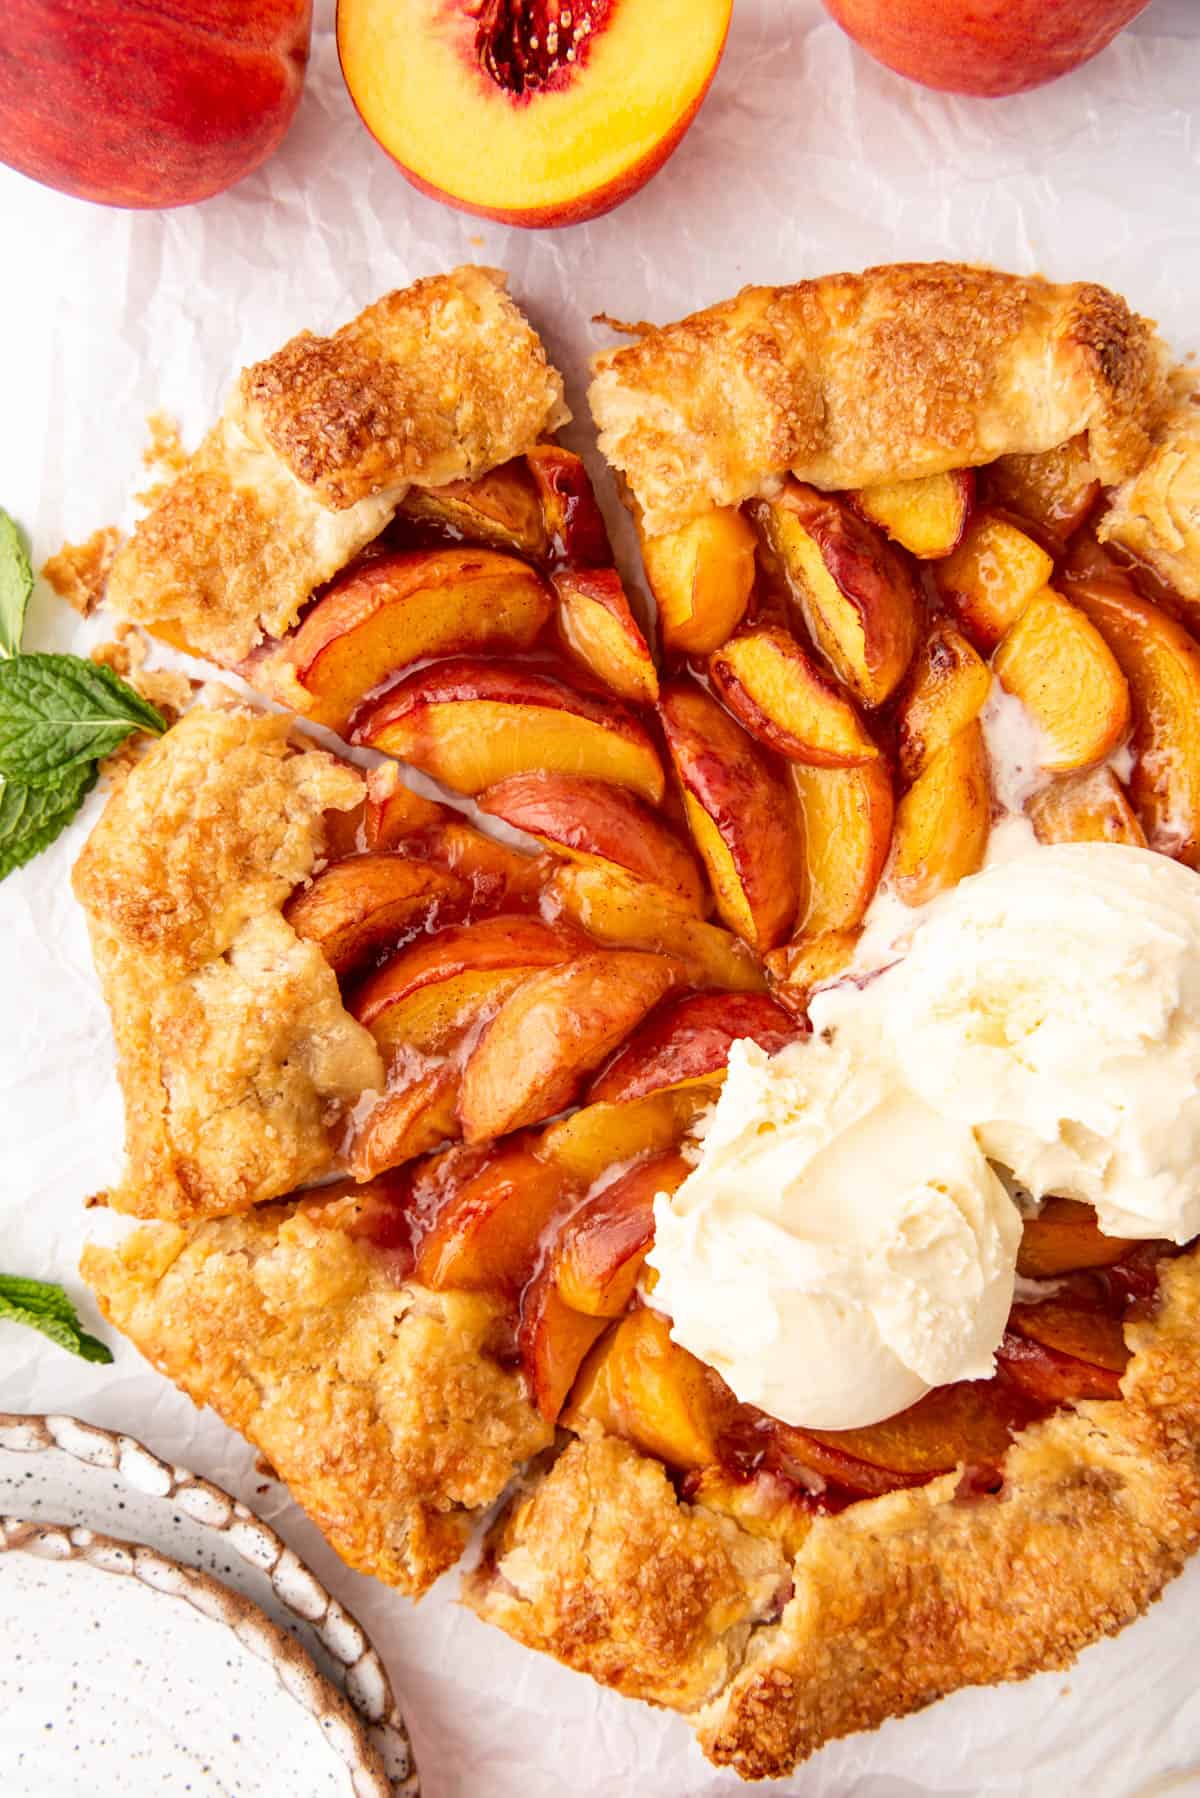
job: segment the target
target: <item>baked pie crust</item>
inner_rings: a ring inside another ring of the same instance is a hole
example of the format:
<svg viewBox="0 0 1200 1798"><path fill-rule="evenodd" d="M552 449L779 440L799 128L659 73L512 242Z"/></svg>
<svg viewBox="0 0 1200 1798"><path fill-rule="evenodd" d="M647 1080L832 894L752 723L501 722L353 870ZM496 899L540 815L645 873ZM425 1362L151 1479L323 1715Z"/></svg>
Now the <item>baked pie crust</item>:
<svg viewBox="0 0 1200 1798"><path fill-rule="evenodd" d="M285 724L234 712L193 713L145 758L107 809L76 871L116 1029L129 1117L130 1168L113 1204L162 1221L82 1261L105 1312L159 1368L258 1445L350 1563L417 1595L460 1554L473 1519L519 1478L465 1589L479 1615L621 1692L685 1712L709 1757L749 1778L780 1776L826 1741L921 1707L955 1688L1054 1668L1144 1611L1200 1541L1200 1252L1194 1246L1156 1263L1157 1293L1123 1323L1131 1359L1095 1396L1056 1402L1020 1428L986 1480L967 1464L816 1511L791 1549L768 1521L720 1504L577 1403L557 1436L540 1377L527 1381L505 1294L442 1278L426 1244L442 1181L487 1164L488 1144L424 1161L415 1187L405 1169L275 1201L336 1168L347 1098L393 1076L325 961L285 920L287 896L346 853L332 819L361 802L361 777L327 755L288 744ZM1076 459L1086 499L1110 489L1094 536L1122 545L1177 595L1180 611L1200 597L1199 415L1150 327L1108 291L949 265L909 265L744 294L598 358L591 407L649 546L712 511L810 489L859 489L1026 457L1009 472L1027 482L1061 445ZM301 338L244 379L225 421L124 553L110 588L115 603L229 662L290 629L309 595L380 531L410 480L432 489L525 453L562 418L561 389L519 315L484 271L462 271L382 303L330 341ZM628 964L668 952L685 970L621 1065L647 1075L683 1008L718 997L678 986L755 987L754 963L722 951L720 979L695 974L724 932L698 915L647 942L633 881L614 908L569 913L571 930L619 917L631 935L598 938ZM583 1111L538 1130L525 1171L589 1145L584 1123L620 1110L611 1062ZM588 841L564 832L543 898L586 893ZM862 774L861 807L875 806L887 759L851 732L836 751ZM1102 829L1142 833L1122 787L1109 775ZM556 989L555 941L538 937L540 995ZM427 707L484 677L457 661ZM771 782L755 787L749 736L747 788L772 829ZM917 736L900 744L909 779L933 750ZM571 1372L614 1314L588 1315ZM430 806L404 830L450 841ZM545 1261L520 1300L552 1304ZM826 921L815 946L841 953L846 930ZM567 1014L563 1035L602 1034L583 1014ZM715 887L724 863L692 824ZM407 387L388 359L416 345ZM508 868L500 912L524 887ZM797 979L793 944L775 991ZM247 1031L251 1013L282 1033Z"/></svg>

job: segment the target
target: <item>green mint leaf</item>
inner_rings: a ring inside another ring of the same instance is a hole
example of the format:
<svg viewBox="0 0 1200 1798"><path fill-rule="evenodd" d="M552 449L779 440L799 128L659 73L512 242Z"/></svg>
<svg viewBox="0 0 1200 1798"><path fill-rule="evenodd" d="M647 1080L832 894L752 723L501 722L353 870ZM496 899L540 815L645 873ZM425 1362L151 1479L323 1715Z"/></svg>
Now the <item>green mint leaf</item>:
<svg viewBox="0 0 1200 1798"><path fill-rule="evenodd" d="M32 787L0 778L0 880L28 862L50 845L75 816L98 776L95 764L81 763L67 770L60 782L52 786Z"/></svg>
<svg viewBox="0 0 1200 1798"><path fill-rule="evenodd" d="M70 654L23 654L0 663L0 773L7 779L34 786L57 783L67 769L108 756L136 729L161 734L167 727L162 715L107 667Z"/></svg>
<svg viewBox="0 0 1200 1798"><path fill-rule="evenodd" d="M13 1321L36 1329L60 1346L88 1361L101 1364L112 1363L113 1355L103 1342L83 1330L71 1300L61 1286L13 1275L0 1275L0 1320Z"/></svg>
<svg viewBox="0 0 1200 1798"><path fill-rule="evenodd" d="M16 523L7 512L0 508L0 655L7 657L15 656L19 649L27 607L33 587L33 576L29 558Z"/></svg>

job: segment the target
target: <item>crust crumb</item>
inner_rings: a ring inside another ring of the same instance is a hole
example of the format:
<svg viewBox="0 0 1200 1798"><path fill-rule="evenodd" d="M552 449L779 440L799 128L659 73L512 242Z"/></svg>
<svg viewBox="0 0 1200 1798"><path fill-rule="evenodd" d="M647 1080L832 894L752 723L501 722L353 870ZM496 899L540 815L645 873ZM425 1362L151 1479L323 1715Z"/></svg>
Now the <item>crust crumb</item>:
<svg viewBox="0 0 1200 1798"><path fill-rule="evenodd" d="M114 525L100 528L81 544L65 543L58 552L47 560L42 569L42 576L59 596L83 617L87 617L102 603L106 583L121 540L119 531Z"/></svg>
<svg viewBox="0 0 1200 1798"><path fill-rule="evenodd" d="M151 484L136 495L138 503L151 508L164 495L171 483L186 467L190 458L183 444L177 420L161 410L150 413L146 421L150 437L142 453L142 461L153 477Z"/></svg>

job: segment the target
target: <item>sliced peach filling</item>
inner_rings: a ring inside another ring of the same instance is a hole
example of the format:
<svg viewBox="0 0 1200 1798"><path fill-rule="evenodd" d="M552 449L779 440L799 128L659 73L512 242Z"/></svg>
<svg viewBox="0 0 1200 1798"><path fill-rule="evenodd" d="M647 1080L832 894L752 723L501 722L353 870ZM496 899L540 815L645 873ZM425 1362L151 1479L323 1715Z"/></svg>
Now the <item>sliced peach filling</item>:
<svg viewBox="0 0 1200 1798"><path fill-rule="evenodd" d="M1055 1197L1026 1221L1018 1271L1045 1289L1014 1304L993 1379L936 1390L907 1412L863 1431L800 1431L739 1403L714 1373L674 1343L645 1268L656 1196L686 1179L685 1137L719 1093L733 1042L749 1038L771 1053L806 1034L809 994L847 969L880 881L915 906L981 866L993 817L993 781L982 721L995 677L1039 726L1045 766L1027 812L1040 840L1142 843L1200 866L1200 648L1170 609L1105 559L1085 526L1094 495L1084 446L989 471L977 512L966 477L837 496L789 484L777 498L711 514L645 547L667 661L661 668L632 612L580 459L552 443L481 482L414 497L405 520L312 608L283 653L296 673L333 618L340 698L360 742L392 751L479 801L480 812L523 835L502 843L450 805L411 791L392 763L372 771L360 813L330 824L327 863L287 905L292 927L321 947L387 1063L385 1092L356 1107L343 1152L364 1197L361 1222L400 1277L497 1293L509 1319L500 1345L522 1365L541 1415L571 1428L597 1423L668 1463L684 1495L796 1546L817 1513L963 1467L980 1490L996 1484L1011 1435L1062 1404L1120 1397L1125 1321L1153 1304L1164 1246L1104 1238L1089 1208ZM457 638L442 643L399 627L439 584ZM1128 787L1108 759L1131 731ZM494 609L463 596L476 578L498 599Z"/></svg>

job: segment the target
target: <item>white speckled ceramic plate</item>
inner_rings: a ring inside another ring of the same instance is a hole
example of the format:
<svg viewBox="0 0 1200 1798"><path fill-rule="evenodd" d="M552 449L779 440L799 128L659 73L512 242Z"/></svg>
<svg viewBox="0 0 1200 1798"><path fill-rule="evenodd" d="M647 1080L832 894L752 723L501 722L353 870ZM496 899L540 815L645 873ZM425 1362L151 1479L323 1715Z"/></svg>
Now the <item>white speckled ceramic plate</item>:
<svg viewBox="0 0 1200 1798"><path fill-rule="evenodd" d="M157 1792L206 1794L293 1792L332 1798L417 1798L419 1788L406 1730L381 1663L361 1627L266 1524L210 1482L162 1461L136 1440L70 1418L0 1414L0 1514L0 1605L0 1664L3 1668L0 1787L6 1798Z"/></svg>

